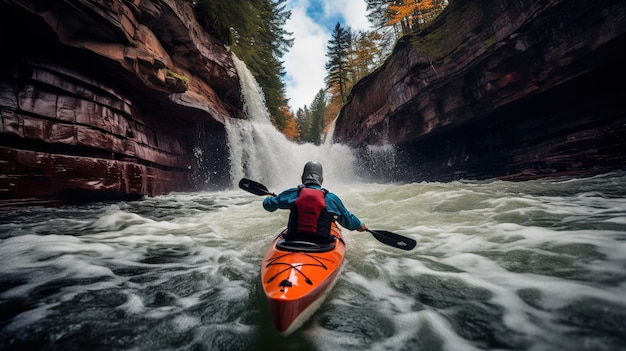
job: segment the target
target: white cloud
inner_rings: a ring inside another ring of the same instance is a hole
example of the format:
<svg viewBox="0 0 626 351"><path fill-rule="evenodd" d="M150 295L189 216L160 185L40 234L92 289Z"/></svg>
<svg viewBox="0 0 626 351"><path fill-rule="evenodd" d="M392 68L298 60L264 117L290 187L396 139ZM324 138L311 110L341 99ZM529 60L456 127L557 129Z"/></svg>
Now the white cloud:
<svg viewBox="0 0 626 351"><path fill-rule="evenodd" d="M290 19L286 24L286 31L293 32L294 46L283 56L286 73L286 93L290 101L289 105L294 111L305 105L310 105L316 93L324 87L325 68L326 58L326 46L330 36L326 28L316 23L306 15L306 7L292 8L292 14Z"/></svg>
<svg viewBox="0 0 626 351"><path fill-rule="evenodd" d="M287 5L292 13L291 18L286 22L285 29L289 32L293 32L294 44L290 51L283 56L286 74L285 79L287 96L290 100L289 105L294 112L305 105L310 105L313 99L319 90L325 87L324 79L326 75L325 65L327 61L326 54L326 47L332 31L338 20L345 27L349 26L353 30L365 30L370 28L366 16L366 5L364 0L290 0ZM315 13L317 18L310 18L309 13ZM306 11L311 9L316 9L319 11Z"/></svg>
<svg viewBox="0 0 626 351"><path fill-rule="evenodd" d="M324 11L328 17L332 17L338 14L343 18L342 25L347 27L349 26L353 30L368 30L370 26L366 16L366 4L365 0L323 0L322 3L323 3Z"/></svg>

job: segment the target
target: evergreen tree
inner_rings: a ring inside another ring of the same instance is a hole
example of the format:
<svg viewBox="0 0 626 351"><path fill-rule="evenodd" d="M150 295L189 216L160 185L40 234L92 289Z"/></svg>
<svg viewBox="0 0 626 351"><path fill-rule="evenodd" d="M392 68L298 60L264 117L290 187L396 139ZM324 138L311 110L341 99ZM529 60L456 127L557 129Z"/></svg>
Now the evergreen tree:
<svg viewBox="0 0 626 351"><path fill-rule="evenodd" d="M293 39L288 37L292 35L283 28L284 23L290 18L291 12L287 10L285 4L287 0L275 0L273 1L263 0L261 5L264 9L262 18L265 25L259 34L262 42L268 43L269 48L260 52L263 56L256 70L259 73L255 75L260 84L264 89L266 101L269 110L272 117L272 122L276 125L279 130L284 131L287 127L291 115L284 113L289 110L281 108L287 105L288 101L285 97L286 93L283 78L285 74L283 63L281 59L293 44Z"/></svg>
<svg viewBox="0 0 626 351"><path fill-rule="evenodd" d="M320 89L316 95L311 105L311 118L310 141L318 146L320 144L321 140L322 133L325 127L325 114L327 105L326 100L326 95L324 90Z"/></svg>
<svg viewBox="0 0 626 351"><path fill-rule="evenodd" d="M311 114L306 104L303 108L299 108L296 113L296 123L298 127L300 136L299 140L303 142L311 142L312 140L310 130L311 132Z"/></svg>
<svg viewBox="0 0 626 351"><path fill-rule="evenodd" d="M330 60L326 63L325 67L328 73L326 80L326 84L328 88L336 87L340 96L342 103L345 103L347 95L347 91L349 67L349 60L351 37L351 33L349 28L343 28L338 21L333 31L332 36L328 43L326 56Z"/></svg>
<svg viewBox="0 0 626 351"><path fill-rule="evenodd" d="M285 32L283 25L291 15L290 11L286 10L286 0L197 0L195 9L198 20L205 29L230 46L239 58L244 61L263 90L268 108L274 122L279 129L283 130L287 127L289 116L285 113L286 109L282 108L287 104L285 97L285 85L282 79L285 73L281 59L284 54L293 44L292 33Z"/></svg>
<svg viewBox="0 0 626 351"><path fill-rule="evenodd" d="M386 26L390 16L388 11L389 5L394 3L397 0L366 0L367 6L367 17L370 23L372 23L377 30Z"/></svg>

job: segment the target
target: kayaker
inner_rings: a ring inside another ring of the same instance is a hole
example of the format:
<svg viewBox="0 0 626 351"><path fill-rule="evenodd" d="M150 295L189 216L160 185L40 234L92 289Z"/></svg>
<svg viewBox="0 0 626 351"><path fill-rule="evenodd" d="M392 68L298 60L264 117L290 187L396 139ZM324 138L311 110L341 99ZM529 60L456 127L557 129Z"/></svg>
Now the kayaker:
<svg viewBox="0 0 626 351"><path fill-rule="evenodd" d="M323 172L322 165L316 161L310 161L305 164L301 179L302 184L297 187L288 189L275 196L269 196L264 199L263 206L267 211L273 212L278 209L289 209L290 213L287 232L285 240L299 240L319 242L329 242L334 239L330 234L331 222L336 221L343 227L350 230L357 230L361 232L367 230L366 225L346 208L338 196L321 187L323 180Z"/></svg>

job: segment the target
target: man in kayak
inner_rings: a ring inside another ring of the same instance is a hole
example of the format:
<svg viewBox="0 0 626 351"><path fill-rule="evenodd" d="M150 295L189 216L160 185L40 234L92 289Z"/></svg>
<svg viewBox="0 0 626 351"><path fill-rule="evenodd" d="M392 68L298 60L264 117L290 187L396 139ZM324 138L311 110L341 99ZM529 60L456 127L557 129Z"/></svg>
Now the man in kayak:
<svg viewBox="0 0 626 351"><path fill-rule="evenodd" d="M272 212L278 209L289 209L290 213L287 232L285 240L298 240L320 242L329 242L334 239L331 235L331 222L336 221L343 227L352 230L364 231L368 229L360 219L346 209L339 197L325 189L321 188L323 180L323 172L322 165L315 161L309 161L305 165L301 179L303 183L295 188L288 189L275 196L269 196L264 199L263 206L266 210Z"/></svg>

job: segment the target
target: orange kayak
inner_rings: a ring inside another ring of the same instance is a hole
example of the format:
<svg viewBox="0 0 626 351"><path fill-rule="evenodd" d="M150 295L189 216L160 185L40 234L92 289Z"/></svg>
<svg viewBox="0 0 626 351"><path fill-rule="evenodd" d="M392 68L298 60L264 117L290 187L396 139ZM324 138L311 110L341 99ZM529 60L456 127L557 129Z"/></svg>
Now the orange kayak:
<svg viewBox="0 0 626 351"><path fill-rule="evenodd" d="M341 230L334 222L330 231L337 238L331 243L316 243L305 241L286 241L283 237L286 229L276 238L266 253L262 263L261 272L262 285L269 304L269 309L277 330L284 335L288 335L303 324L321 304L326 294L334 284L338 277L344 261L345 251L345 245L341 237Z"/></svg>

